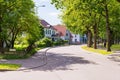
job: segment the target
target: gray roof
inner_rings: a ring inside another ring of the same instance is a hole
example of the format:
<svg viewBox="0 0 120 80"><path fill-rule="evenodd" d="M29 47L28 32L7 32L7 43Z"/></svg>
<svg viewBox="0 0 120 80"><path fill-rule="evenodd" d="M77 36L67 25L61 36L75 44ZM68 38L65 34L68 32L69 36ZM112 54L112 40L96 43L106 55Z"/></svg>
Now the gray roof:
<svg viewBox="0 0 120 80"><path fill-rule="evenodd" d="M45 28L49 28L53 26L49 24L49 23L44 20L40 20L41 25Z"/></svg>

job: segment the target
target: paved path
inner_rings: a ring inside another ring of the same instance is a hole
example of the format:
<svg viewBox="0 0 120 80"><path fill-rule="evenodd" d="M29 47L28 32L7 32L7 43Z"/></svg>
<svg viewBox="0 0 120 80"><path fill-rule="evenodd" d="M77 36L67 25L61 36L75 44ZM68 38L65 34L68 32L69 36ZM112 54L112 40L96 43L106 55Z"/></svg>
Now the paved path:
<svg viewBox="0 0 120 80"><path fill-rule="evenodd" d="M0 80L120 80L120 63L118 60L117 62L111 59L111 56L105 56L98 54L85 51L80 48L82 46L76 45L71 45L73 46L60 47L54 48L49 50L47 54L48 58L47 60L48 64L42 67L28 70L22 71L14 71L0 72ZM23 60L15 60L3 61L1 62L14 63L19 63L23 64L22 68L28 68L44 64L45 61L42 59L44 59L43 54L42 54L45 49L44 49L40 51L34 56L29 59Z"/></svg>

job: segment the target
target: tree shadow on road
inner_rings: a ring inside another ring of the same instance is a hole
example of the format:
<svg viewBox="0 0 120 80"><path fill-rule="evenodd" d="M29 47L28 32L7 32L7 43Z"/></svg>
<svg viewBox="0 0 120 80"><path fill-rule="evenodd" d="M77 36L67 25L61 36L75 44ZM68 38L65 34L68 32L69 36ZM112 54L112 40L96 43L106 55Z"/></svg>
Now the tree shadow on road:
<svg viewBox="0 0 120 80"><path fill-rule="evenodd" d="M30 58L31 59L20 60L6 61L10 63L15 63L22 64L22 67L26 69L34 67L36 67L38 68L33 68L32 71L47 71L62 70L73 70L75 69L71 67L72 65L77 64L83 65L92 64L97 65L97 63L95 63L95 62L84 59L84 57L78 57L74 55L72 55L68 53L63 53L65 54L61 53L54 53L48 52L47 55L47 59L45 59L45 54L44 56L43 52L39 52L38 54ZM47 64L43 66L39 67L36 66L38 66L43 65L47 60Z"/></svg>
<svg viewBox="0 0 120 80"><path fill-rule="evenodd" d="M108 59L109 59L116 62L120 62L120 53L115 53L110 55L109 55Z"/></svg>
<svg viewBox="0 0 120 80"><path fill-rule="evenodd" d="M47 55L47 65L44 66L39 68L33 69L34 70L46 71L49 70L51 71L56 70L74 70L71 66L71 65L78 64L84 65L91 64L97 65L95 62L83 59L85 58L83 57L78 57L74 55L72 55L68 53L63 53L65 54L61 53L54 53L48 52Z"/></svg>

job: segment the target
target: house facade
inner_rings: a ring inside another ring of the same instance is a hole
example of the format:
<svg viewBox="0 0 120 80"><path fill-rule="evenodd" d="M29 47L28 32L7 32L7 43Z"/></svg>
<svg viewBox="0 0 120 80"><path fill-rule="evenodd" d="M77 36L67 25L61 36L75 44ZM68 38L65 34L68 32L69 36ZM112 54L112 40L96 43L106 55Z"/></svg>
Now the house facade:
<svg viewBox="0 0 120 80"><path fill-rule="evenodd" d="M44 33L45 37L47 37L51 38L53 34L54 36L56 32L52 25L51 25L44 20L40 20L40 22L42 26L43 28L44 26Z"/></svg>
<svg viewBox="0 0 120 80"><path fill-rule="evenodd" d="M41 25L44 27L44 33L45 37L51 38L53 40L51 41L56 41L60 39L65 40L66 40L71 44L79 44L86 43L87 42L87 38L86 35L80 36L82 35L77 34L73 34L68 30L67 30L66 26L62 25L58 24L60 25L55 25L53 26L49 24L49 23L44 20L40 20Z"/></svg>
<svg viewBox="0 0 120 80"><path fill-rule="evenodd" d="M81 43L80 36L79 34L72 34L72 44L80 44Z"/></svg>
<svg viewBox="0 0 120 80"><path fill-rule="evenodd" d="M85 35L76 34L72 34L72 44L82 44L87 43L87 36Z"/></svg>
<svg viewBox="0 0 120 80"><path fill-rule="evenodd" d="M53 26L56 31L56 33L57 33L59 38L65 40L66 40L70 43L72 41L72 37L70 31L66 29L67 28L63 25L56 25L54 26Z"/></svg>

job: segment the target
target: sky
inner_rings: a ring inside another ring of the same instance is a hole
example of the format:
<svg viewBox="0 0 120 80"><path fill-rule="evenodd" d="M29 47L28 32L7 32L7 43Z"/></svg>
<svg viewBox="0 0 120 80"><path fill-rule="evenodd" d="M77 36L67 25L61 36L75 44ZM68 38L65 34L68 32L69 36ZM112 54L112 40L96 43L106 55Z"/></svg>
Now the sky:
<svg viewBox="0 0 120 80"><path fill-rule="evenodd" d="M35 4L37 8L36 13L37 11L37 16L38 14L39 18L46 20L49 24L54 25L61 24L61 21L59 17L60 11L55 8L54 5L50 4L51 0L34 0ZM42 7L40 6L45 5L45 7Z"/></svg>

